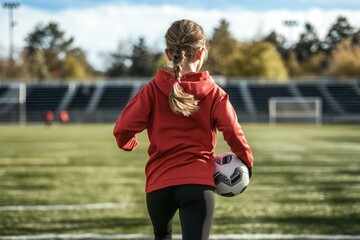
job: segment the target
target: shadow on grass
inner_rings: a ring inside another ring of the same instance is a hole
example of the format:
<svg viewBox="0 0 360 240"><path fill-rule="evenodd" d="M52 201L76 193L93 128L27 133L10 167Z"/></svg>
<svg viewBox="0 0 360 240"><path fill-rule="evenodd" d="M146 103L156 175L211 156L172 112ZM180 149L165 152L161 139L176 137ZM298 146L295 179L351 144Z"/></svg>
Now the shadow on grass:
<svg viewBox="0 0 360 240"><path fill-rule="evenodd" d="M20 185L15 186L11 186L3 185L0 184L0 188L4 190L18 190L22 191L41 190L50 190L54 188L52 185L40 184L34 184L29 183Z"/></svg>
<svg viewBox="0 0 360 240"><path fill-rule="evenodd" d="M9 171L8 173L7 171L5 177L9 178L13 178L19 180L29 179L34 178L38 179L39 178L52 179L56 177L55 173L36 171L21 171L15 172L17 171L11 172Z"/></svg>
<svg viewBox="0 0 360 240"><path fill-rule="evenodd" d="M12 226L8 226L1 230L1 234L8 235L15 235L48 234L84 233L95 232L106 232L129 233L143 232L145 228L151 226L150 220L146 218L137 218L107 217L102 218L90 219L76 219L52 220L47 222L43 221L28 223L17 224Z"/></svg>
<svg viewBox="0 0 360 240"><path fill-rule="evenodd" d="M228 229L233 229L229 226L235 225L241 230L241 225L254 225L258 226L260 225L264 232L262 233L268 233L271 229L275 230L282 229L282 233L301 234L307 233L312 234L347 234L358 235L359 233L358 223L360 222L360 216L356 213L348 215L327 217L315 216L298 216L276 217L269 216L267 217L257 217L244 219L235 217L223 217L215 219L214 224L221 226L228 227ZM254 229L255 233L261 233L261 229Z"/></svg>

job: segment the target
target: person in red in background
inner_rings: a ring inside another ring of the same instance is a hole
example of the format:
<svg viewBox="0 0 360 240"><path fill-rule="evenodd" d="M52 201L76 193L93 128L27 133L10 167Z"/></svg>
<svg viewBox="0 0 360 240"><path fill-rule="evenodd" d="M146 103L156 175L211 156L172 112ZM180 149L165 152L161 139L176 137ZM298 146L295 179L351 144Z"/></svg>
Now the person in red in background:
<svg viewBox="0 0 360 240"><path fill-rule="evenodd" d="M205 240L209 238L213 218L215 202L214 190L215 186L213 175L215 165L214 152L216 141L216 129L221 131L232 152L242 159L250 170L253 166L253 154L247 142L227 93L217 85L207 71L201 73L200 69L207 55L207 39L201 26L191 20L181 20L173 23L168 30L165 37L167 47L165 51L167 57L172 64L173 72L159 69L153 79L140 90L128 103L120 115L115 125L113 132L119 148L128 151L134 150L138 144L136 134L146 129L150 142L148 150L149 158L145 167L146 177L146 201L148 210L153 226L155 239L172 239L172 220L177 210L179 211L183 240Z"/></svg>
<svg viewBox="0 0 360 240"><path fill-rule="evenodd" d="M50 125L53 123L54 119L54 113L51 111L47 111L44 116L44 120L45 124Z"/></svg>
<svg viewBox="0 0 360 240"><path fill-rule="evenodd" d="M63 110L59 113L59 118L61 123L68 123L69 121L69 115L67 111Z"/></svg>

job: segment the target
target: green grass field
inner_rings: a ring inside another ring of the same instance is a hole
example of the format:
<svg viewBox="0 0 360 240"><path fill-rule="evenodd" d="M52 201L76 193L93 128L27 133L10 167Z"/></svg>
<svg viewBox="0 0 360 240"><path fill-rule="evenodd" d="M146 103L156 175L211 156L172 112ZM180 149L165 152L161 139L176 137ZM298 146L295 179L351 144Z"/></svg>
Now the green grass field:
<svg viewBox="0 0 360 240"><path fill-rule="evenodd" d="M144 182L144 166L146 162L148 141L145 133L140 134L140 146L133 152L125 152L118 150L112 134L113 125L56 125L49 127L41 125L18 126L14 125L0 125L0 235L20 235L98 233L104 234L131 233L140 233L151 234L152 230L145 206ZM254 124L243 124L243 129L255 155L254 175L249 187L242 195L232 198L217 197L216 210L212 234L248 233L265 234L337 234L360 235L360 125L284 125L274 126ZM96 203L115 203L117 207L100 209L55 210L8 210L5 206L63 205L81 205ZM229 150L222 138L218 133L217 153ZM174 224L174 233L180 233L179 222L176 216Z"/></svg>

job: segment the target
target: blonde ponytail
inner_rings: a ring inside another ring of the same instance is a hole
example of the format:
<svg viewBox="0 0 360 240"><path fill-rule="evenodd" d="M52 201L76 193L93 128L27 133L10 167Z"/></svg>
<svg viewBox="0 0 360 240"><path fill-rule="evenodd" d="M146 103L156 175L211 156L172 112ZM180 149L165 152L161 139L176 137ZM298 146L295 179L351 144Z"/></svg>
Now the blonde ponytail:
<svg viewBox="0 0 360 240"><path fill-rule="evenodd" d="M198 110L198 105L197 107L198 102L193 95L184 92L183 88L180 85L181 72L183 64L186 62L186 58L185 51L177 50L175 54L173 54L173 62L174 80L173 85L171 91L169 95L169 105L173 112L180 114L186 117L190 116L190 115Z"/></svg>
<svg viewBox="0 0 360 240"><path fill-rule="evenodd" d="M165 36L167 48L172 54L174 77L174 81L169 97L169 105L173 112L187 117L199 110L198 102L192 94L185 93L180 84L181 74L182 67L194 58L197 51L206 46L207 40L202 27L196 23L189 20L181 20L173 23L171 27L168 30Z"/></svg>
<svg viewBox="0 0 360 240"><path fill-rule="evenodd" d="M183 116L188 117L192 114L197 111L199 107L197 106L198 102L194 97L193 95L185 93L182 88L178 82L175 82L172 87L171 94L170 92L169 99L169 104L172 111L178 114L182 114Z"/></svg>

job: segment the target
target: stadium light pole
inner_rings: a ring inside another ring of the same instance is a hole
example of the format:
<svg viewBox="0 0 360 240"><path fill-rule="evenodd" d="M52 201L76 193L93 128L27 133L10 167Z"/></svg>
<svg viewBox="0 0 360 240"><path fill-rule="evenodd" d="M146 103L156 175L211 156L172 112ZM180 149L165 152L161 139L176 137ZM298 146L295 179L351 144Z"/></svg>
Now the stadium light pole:
<svg viewBox="0 0 360 240"><path fill-rule="evenodd" d="M14 76L14 58L13 60L14 47L13 40L14 42L13 33L13 29L16 25L16 23L13 19L13 10L18 8L19 6L20 8L20 4L16 2L5 2L2 7L9 10L9 78L13 78Z"/></svg>
<svg viewBox="0 0 360 240"><path fill-rule="evenodd" d="M295 20L286 20L284 21L283 22L283 23L289 30L288 36L289 48L291 48L293 39L292 38L293 32L293 28L297 26L298 26L298 22Z"/></svg>

